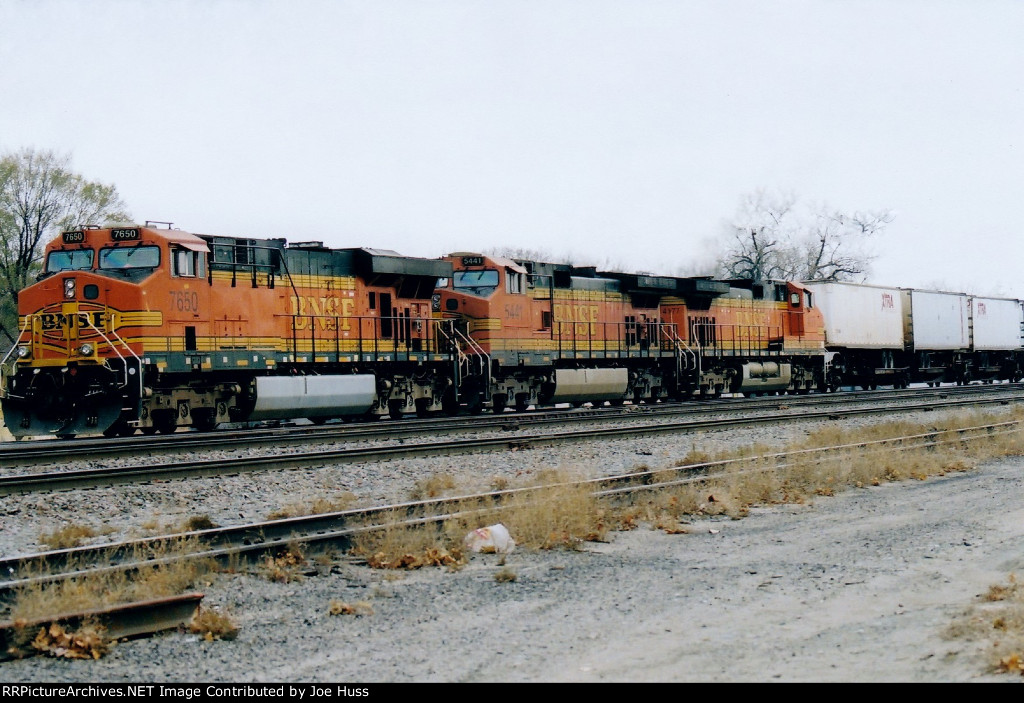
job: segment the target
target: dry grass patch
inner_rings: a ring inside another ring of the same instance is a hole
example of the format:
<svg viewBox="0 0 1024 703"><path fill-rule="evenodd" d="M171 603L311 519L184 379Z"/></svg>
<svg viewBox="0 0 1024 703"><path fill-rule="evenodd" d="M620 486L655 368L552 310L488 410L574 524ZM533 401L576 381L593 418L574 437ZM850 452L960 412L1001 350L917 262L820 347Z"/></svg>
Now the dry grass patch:
<svg viewBox="0 0 1024 703"><path fill-rule="evenodd" d="M292 503L273 511L267 515L267 519L274 520L344 511L354 508L358 502L356 495L350 492L341 492L330 498L319 498L310 503Z"/></svg>
<svg viewBox="0 0 1024 703"><path fill-rule="evenodd" d="M501 583L515 582L517 579L517 575L514 571L507 567L506 566L494 573L494 581Z"/></svg>
<svg viewBox="0 0 1024 703"><path fill-rule="evenodd" d="M201 635L206 641L225 640L235 640L241 629L230 615L213 608L207 609L201 608L192 619L188 627L189 632Z"/></svg>
<svg viewBox="0 0 1024 703"><path fill-rule="evenodd" d="M272 556L265 557L259 565L258 572L268 580L279 583L290 583L302 579L307 565L307 559L300 546L296 544L292 544L285 549Z"/></svg>
<svg viewBox="0 0 1024 703"><path fill-rule="evenodd" d="M365 616L373 615L374 611L370 602L366 601L359 601L351 603L345 601L335 600L330 600L328 612L332 616L342 615Z"/></svg>
<svg viewBox="0 0 1024 703"><path fill-rule="evenodd" d="M74 548L86 540L101 535L100 531L90 525L70 524L49 532L40 533L39 543L53 550Z"/></svg>
<svg viewBox="0 0 1024 703"><path fill-rule="evenodd" d="M445 473L441 474L435 474L427 478L418 480L408 496L411 501L421 501L439 497L456 488L456 483L455 478L450 474Z"/></svg>
<svg viewBox="0 0 1024 703"><path fill-rule="evenodd" d="M181 525L181 531L187 532L219 528L220 526L212 521L208 515L198 515L187 518Z"/></svg>
<svg viewBox="0 0 1024 703"><path fill-rule="evenodd" d="M978 602L950 625L945 634L949 639L960 639L978 643L987 650L990 668L994 671L1019 675L1024 675L1024 585L1018 581L1015 575L1011 574L1006 583L991 586L988 591L980 596Z"/></svg>
<svg viewBox="0 0 1024 703"><path fill-rule="evenodd" d="M69 613L84 612L123 603L134 602L181 594L192 586L204 575L214 571L215 565L211 559L189 557L202 548L196 540L183 538L169 541L135 555L136 562L145 559L151 560L135 571L127 572L116 570L109 572L87 573L75 579L58 581L53 583L38 582L20 587L16 592L10 608L10 619L15 620L34 621ZM18 578L45 577L45 572L32 570L15 575Z"/></svg>
<svg viewBox="0 0 1024 703"><path fill-rule="evenodd" d="M75 630L68 630L60 624L54 623L40 629L31 644L32 649L52 657L79 659L98 659L107 653L114 643L106 637L105 628L92 621L83 623Z"/></svg>
<svg viewBox="0 0 1024 703"><path fill-rule="evenodd" d="M608 508L595 497L590 488L574 482L576 478L564 472L542 472L537 478L536 490L513 496L502 512L501 522L506 526L518 545L543 549L550 549L558 547L579 548L584 541L605 541L615 519L609 512Z"/></svg>
<svg viewBox="0 0 1024 703"><path fill-rule="evenodd" d="M458 566L466 562L460 546L466 533L485 524L503 523L519 546L530 548L579 548L585 541L604 541L611 530L633 529L643 522L672 533L684 533L689 516L726 516L738 519L746 516L753 505L805 503L816 497L831 496L850 487L878 486L885 482L928 477L972 469L980 459L1024 452L1024 442L1019 431L1004 435L994 432L969 442L956 439L964 434L946 432L955 428L1006 421L1007 415L973 414L967 417L925 426L890 422L854 431L829 426L784 449L751 443L713 456L694 447L670 468L650 470L647 466L636 467L636 472L649 471L654 482L677 482L672 487L636 494L628 506L613 508L595 496L568 471L540 470L526 492L498 499L502 503L450 503L439 509L461 516L436 523L425 515L423 524L369 531L357 540L353 552L377 568L410 569L428 565ZM434 498L455 486L449 475L435 475L418 483L413 498ZM892 437L927 434L932 444L908 450ZM710 464L705 475L681 475L677 469L698 464ZM868 442L877 443L817 452L822 448ZM509 489L507 478L494 481L495 490ZM1024 414L1017 410L1010 417L1020 419ZM409 516L395 515L396 522Z"/></svg>

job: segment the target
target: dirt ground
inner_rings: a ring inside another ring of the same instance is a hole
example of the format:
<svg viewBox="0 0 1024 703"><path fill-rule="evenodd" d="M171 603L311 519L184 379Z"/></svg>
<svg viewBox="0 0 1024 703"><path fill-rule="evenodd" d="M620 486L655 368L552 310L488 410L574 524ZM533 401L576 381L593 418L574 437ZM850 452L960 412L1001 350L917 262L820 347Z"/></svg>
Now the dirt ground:
<svg viewBox="0 0 1024 703"><path fill-rule="evenodd" d="M991 586L1024 572L1024 458L995 461L969 472L847 491L809 504L757 509L741 520L710 519L692 523L686 535L643 529L613 534L607 543L588 543L582 551L514 551L502 567L496 554L478 554L458 572L436 568L394 573L354 565L292 583L278 583L241 574L220 574L207 587L205 605L233 612L242 631L236 640L208 642L183 632L122 643L100 661L75 662L38 657L2 664L0 674L8 681L439 682L1024 682L1022 675L995 673L991 640L949 639L946 634ZM364 617L330 616L328 606L334 600L368 603L373 613ZM515 580L495 578L503 570Z"/></svg>
<svg viewBox="0 0 1024 703"><path fill-rule="evenodd" d="M1011 572L1024 577L1024 460L1017 458L993 462L974 472L858 490L816 500L813 505L763 509L740 521L698 523L687 536L627 533L597 551L620 555L627 567L620 577L643 573L647 588L638 596L645 604L632 624L604 632L580 652L557 661L530 679L550 681L1022 681L1022 677L991 673L992 657L984 643L946 638L947 629L993 584L1004 583ZM666 581L666 564L674 574Z"/></svg>

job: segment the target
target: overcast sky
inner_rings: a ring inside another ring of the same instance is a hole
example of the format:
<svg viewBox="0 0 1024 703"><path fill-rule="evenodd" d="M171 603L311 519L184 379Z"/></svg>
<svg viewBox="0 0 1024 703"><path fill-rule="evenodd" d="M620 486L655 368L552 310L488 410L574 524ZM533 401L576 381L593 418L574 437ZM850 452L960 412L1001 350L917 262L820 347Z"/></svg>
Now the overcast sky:
<svg viewBox="0 0 1024 703"><path fill-rule="evenodd" d="M0 0L0 152L32 147L71 154L73 169L91 179L114 184L137 220L165 220L193 233L320 240L331 246L370 246L428 258L459 250L520 247L666 274L713 254L708 242L736 214L741 198L760 189L795 193L803 201L851 212L890 209L897 215L879 241L872 283L947 288L1024 298L1024 2L1017 0L616 0L110 1Z"/></svg>

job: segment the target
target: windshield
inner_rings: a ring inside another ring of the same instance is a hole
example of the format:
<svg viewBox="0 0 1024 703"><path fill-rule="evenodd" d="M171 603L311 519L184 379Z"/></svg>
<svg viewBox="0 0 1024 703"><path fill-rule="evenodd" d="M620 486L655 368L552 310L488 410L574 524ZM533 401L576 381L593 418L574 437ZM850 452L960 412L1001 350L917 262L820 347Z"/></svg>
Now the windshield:
<svg viewBox="0 0 1024 703"><path fill-rule="evenodd" d="M87 270L91 269L94 257L94 251L90 249L80 249L76 250L53 251L49 253L46 266L46 272L51 273L69 270Z"/></svg>
<svg viewBox="0 0 1024 703"><path fill-rule="evenodd" d="M493 269L483 269L485 270L455 271L453 277L454 290L481 297L487 297L497 288L499 280L498 271Z"/></svg>
<svg viewBox="0 0 1024 703"><path fill-rule="evenodd" d="M100 250L99 263L99 269L116 270L142 268L156 268L160 262L159 246L147 245L132 247L106 248Z"/></svg>

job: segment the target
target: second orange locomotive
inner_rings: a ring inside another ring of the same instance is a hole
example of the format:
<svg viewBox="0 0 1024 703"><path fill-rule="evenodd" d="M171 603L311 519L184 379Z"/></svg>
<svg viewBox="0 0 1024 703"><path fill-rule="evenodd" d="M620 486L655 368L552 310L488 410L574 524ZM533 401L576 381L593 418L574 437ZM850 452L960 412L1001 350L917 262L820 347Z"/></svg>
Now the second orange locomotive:
<svg viewBox="0 0 1024 703"><path fill-rule="evenodd" d="M640 401L718 395L724 392L760 393L789 391L806 392L823 384L824 338L822 318L806 289L794 283L735 281L598 272L594 268L457 253L446 258L453 266L453 276L440 290L441 313L456 319L460 330L474 342L471 352L479 357L488 374L481 387L490 388L490 403L496 410L511 405L521 409L531 404Z"/></svg>

